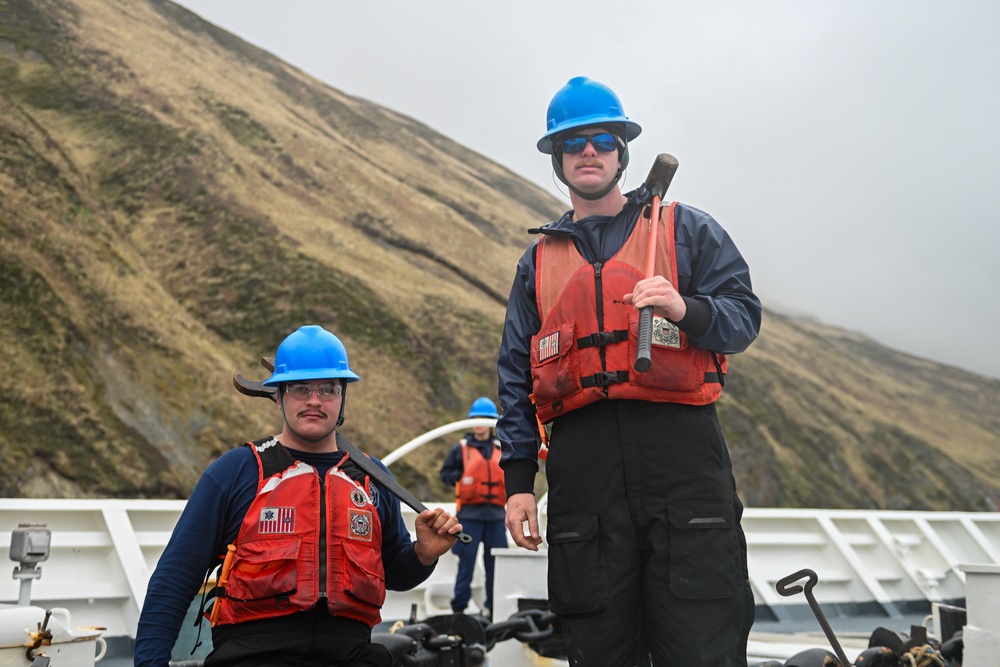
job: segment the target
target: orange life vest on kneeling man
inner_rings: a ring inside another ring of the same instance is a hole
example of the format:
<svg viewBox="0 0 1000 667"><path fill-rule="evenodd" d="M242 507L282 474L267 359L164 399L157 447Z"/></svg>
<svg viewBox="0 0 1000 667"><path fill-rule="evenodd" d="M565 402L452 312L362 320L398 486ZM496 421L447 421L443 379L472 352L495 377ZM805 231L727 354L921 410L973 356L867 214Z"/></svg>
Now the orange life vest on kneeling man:
<svg viewBox="0 0 1000 667"><path fill-rule="evenodd" d="M361 485L340 469L350 459L346 457L326 473L322 486L315 468L292 458L275 438L262 443L249 443L262 469L258 492L240 526L230 569L219 578L226 583L214 603L213 626L281 616L310 609L323 599L331 615L354 619L374 627L381 619L380 612L386 593L381 549L382 537L380 517L371 497L372 485L367 476ZM278 472L268 473L276 460L282 461ZM325 547L321 554L320 530L325 535Z"/></svg>

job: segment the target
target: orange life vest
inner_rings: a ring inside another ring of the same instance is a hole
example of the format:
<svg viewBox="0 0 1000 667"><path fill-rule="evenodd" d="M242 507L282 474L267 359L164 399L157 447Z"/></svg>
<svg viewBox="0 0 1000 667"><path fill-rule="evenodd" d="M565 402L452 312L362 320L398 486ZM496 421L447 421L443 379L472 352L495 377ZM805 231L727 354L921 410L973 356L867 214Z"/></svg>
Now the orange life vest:
<svg viewBox="0 0 1000 667"><path fill-rule="evenodd" d="M635 228L620 250L600 267L588 263L569 236L544 235L536 246L536 299L542 323L530 346L534 401L540 422L545 423L560 415L603 399L629 399L699 405L713 403L721 393L723 377L727 367L726 357L695 347L678 327L664 318L654 317L651 366L644 374L633 370L638 337L638 311L622 299L644 275L647 254L648 216L637 221ZM674 237L674 202L664 209L657 233L655 272L677 286L676 251Z"/></svg>
<svg viewBox="0 0 1000 667"><path fill-rule="evenodd" d="M460 441L462 449L463 471L462 476L456 486L456 501L459 506L478 504L490 504L504 507L506 501L503 472L499 465L501 457L500 444L498 440L492 439L491 455L489 459L483 457L474 445L469 445L465 438Z"/></svg>
<svg viewBox="0 0 1000 667"><path fill-rule="evenodd" d="M381 619L380 610L385 598L385 577L381 553L382 539L379 515L371 500L371 482L367 477L361 485L341 470L348 457L327 472L322 489L316 469L292 458L274 438L259 445L247 443L254 452L262 471L257 494L240 526L230 570L220 575L220 582L227 580L224 589L220 588L213 612L214 624L226 624L282 616L309 609L324 597L330 614L354 619L374 627ZM325 538L325 553L320 553L321 525ZM279 471L265 474L277 467Z"/></svg>

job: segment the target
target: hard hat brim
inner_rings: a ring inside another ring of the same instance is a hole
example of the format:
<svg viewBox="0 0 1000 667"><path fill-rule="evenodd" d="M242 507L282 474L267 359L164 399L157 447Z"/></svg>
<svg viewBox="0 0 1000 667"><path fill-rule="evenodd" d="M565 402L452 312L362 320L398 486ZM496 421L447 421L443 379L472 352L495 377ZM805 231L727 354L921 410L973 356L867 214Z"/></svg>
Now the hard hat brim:
<svg viewBox="0 0 1000 667"><path fill-rule="evenodd" d="M346 382L353 382L360 381L362 378L350 370L334 369L316 369L296 371L276 372L263 383L264 386L274 386L284 382L289 382L311 380L336 379L342 379Z"/></svg>
<svg viewBox="0 0 1000 667"><path fill-rule="evenodd" d="M615 124L625 126L625 138L628 143L638 137L642 130L640 125L621 116L613 116L600 114L570 119L558 125L540 138L536 145L539 151L545 154L553 154L553 146L552 139L557 135L572 129L580 129L592 126Z"/></svg>

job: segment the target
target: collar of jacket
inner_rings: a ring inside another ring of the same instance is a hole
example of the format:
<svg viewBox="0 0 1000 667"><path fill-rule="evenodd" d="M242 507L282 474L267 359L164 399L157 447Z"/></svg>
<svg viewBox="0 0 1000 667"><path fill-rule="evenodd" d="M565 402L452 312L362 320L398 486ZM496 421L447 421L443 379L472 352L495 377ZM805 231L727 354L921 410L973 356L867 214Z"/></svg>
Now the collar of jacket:
<svg viewBox="0 0 1000 667"><path fill-rule="evenodd" d="M536 228L530 228L526 231L530 234L565 235L574 234L576 224L572 218L573 210L566 212L557 220L545 224ZM648 205L652 200L652 193L643 185L637 189L625 194L627 200L623 208L623 212L631 207Z"/></svg>

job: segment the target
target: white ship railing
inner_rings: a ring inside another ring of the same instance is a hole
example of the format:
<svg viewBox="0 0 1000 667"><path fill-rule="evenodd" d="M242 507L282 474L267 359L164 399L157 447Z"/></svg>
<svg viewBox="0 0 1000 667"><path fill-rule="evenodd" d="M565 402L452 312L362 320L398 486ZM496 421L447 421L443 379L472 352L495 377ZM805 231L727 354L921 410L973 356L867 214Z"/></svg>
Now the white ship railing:
<svg viewBox="0 0 1000 667"><path fill-rule="evenodd" d="M784 610L804 601L779 597L774 588L775 581L801 568L812 568L820 579L814 593L822 605L874 605L888 617L899 616L899 602L951 602L965 599L965 574L960 566L972 563L1000 566L1000 513L777 509L747 508L742 521L747 537L751 581L758 604L780 620ZM0 554L9 551L11 531L22 523L44 524L51 530L51 555L40 565L43 575L32 583L31 596L34 605L67 607L78 624L106 627L106 635L133 635L149 577L185 504L180 500L92 500L0 499ZM392 594L382 615L387 618L407 617L414 603L419 617L447 612L455 571L455 558L448 554L428 581L413 592ZM17 603L19 582L0 578L0 603ZM474 600L482 601L482 574L478 571L474 580ZM412 531L413 511L404 513ZM498 586L498 598L509 589Z"/></svg>
<svg viewBox="0 0 1000 667"><path fill-rule="evenodd" d="M904 605L957 602L966 599L964 565L1000 566L1000 513L790 509L746 508L742 521L748 544L749 575L758 607L758 619L782 621L794 610L801 611L805 601L778 596L774 583L799 569L810 568L818 574L815 596L825 609L841 605L892 618L902 617ZM119 500L7 499L0 499L0 553L9 551L11 532L22 523L45 524L51 532L51 553L30 591L33 605L68 608L77 624L106 627L105 636L134 635L149 578L184 507L182 500ZM546 597L545 548L536 553L514 548L498 551L495 607L498 620L517 610L517 597ZM413 609L418 618L447 613L458 561L450 553L441 559L433 575L417 589L403 593L391 592L383 609L383 618L408 618ZM408 442L382 459L389 466L411 451L442 436L478 425L495 425L496 420L475 418L444 425ZM19 582L0 577L0 603L18 602ZM472 612L482 603L484 578L480 558L473 581ZM412 534L414 513L404 506L404 517ZM539 502L544 537L546 498ZM428 503L429 507L443 506L454 512L454 503Z"/></svg>

